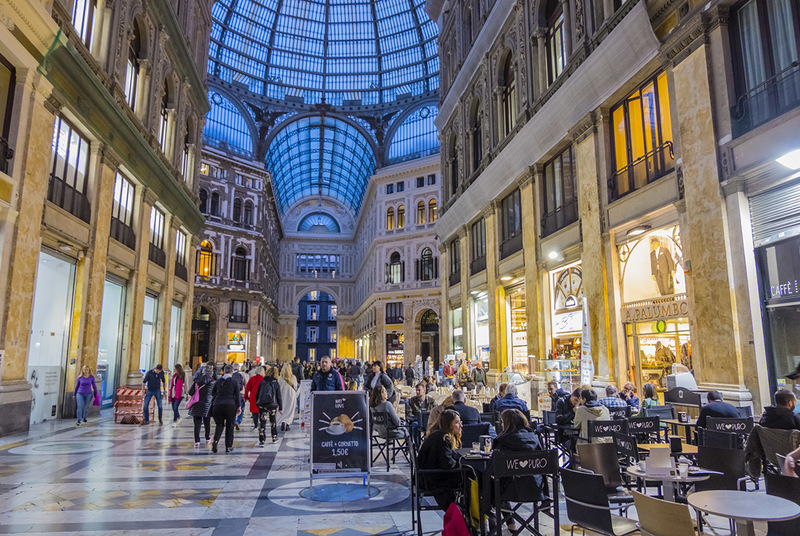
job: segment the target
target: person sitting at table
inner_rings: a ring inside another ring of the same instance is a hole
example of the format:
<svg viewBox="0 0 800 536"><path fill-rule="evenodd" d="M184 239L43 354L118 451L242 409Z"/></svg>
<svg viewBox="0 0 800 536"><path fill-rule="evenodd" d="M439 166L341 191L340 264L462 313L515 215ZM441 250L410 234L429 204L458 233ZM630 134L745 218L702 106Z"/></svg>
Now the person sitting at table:
<svg viewBox="0 0 800 536"><path fill-rule="evenodd" d="M505 391L505 396L496 402L494 409L494 411L499 413L506 409L518 409L524 413L528 411L528 407L526 402L517 396L517 386L513 384L507 384Z"/></svg>
<svg viewBox="0 0 800 536"><path fill-rule="evenodd" d="M416 419L423 410L430 412L436 405L435 400L430 396L426 394L426 385L420 381L415 387L415 396L408 399L407 410L407 418L412 420Z"/></svg>
<svg viewBox="0 0 800 536"><path fill-rule="evenodd" d="M476 408L469 406L465 403L466 397L464 392L460 390L455 390L452 394L453 405L451 409L459 413L461 419L462 425L477 424L481 422L480 413Z"/></svg>
<svg viewBox="0 0 800 536"><path fill-rule="evenodd" d="M581 397L581 389L577 388L568 396L558 400L555 407L556 417L556 423L561 426L571 425L574 420L576 408L580 405Z"/></svg>
<svg viewBox="0 0 800 536"><path fill-rule="evenodd" d="M638 417L645 417L645 410L650 407L659 405L656 386L651 383L645 383L643 387L643 393L644 399L641 403L639 413L634 416Z"/></svg>
<svg viewBox="0 0 800 536"><path fill-rule="evenodd" d="M496 404L500 399L504 398L508 384L509 383L503 382L498 387L498 392L496 396L491 399L490 404L490 409L494 413Z"/></svg>
<svg viewBox="0 0 800 536"><path fill-rule="evenodd" d="M431 411L429 415L428 424L426 429L426 433L429 433L435 429L437 425L439 419L445 410L449 409L453 404L453 400L452 396L448 396L441 404L434 407Z"/></svg>
<svg viewBox="0 0 800 536"><path fill-rule="evenodd" d="M434 428L428 434L420 447L418 455L418 468L424 470L451 470L458 467L460 457L456 450L461 447L461 422L459 414L452 410L448 409L443 411ZM462 487L463 483L460 475L451 473L443 474L423 474L421 480L421 487L426 491L431 491L437 504L442 510L446 510L452 502L456 502L457 498L456 491Z"/></svg>
<svg viewBox="0 0 800 536"><path fill-rule="evenodd" d="M373 419L374 424L374 428L378 433L379 437L386 438L401 438L407 435L406 429L402 426L402 422L395 412L392 403L388 401L388 395L384 386L379 386L371 390L370 397L370 413ZM381 412L385 413L385 423L375 422L375 416Z"/></svg>
<svg viewBox="0 0 800 536"><path fill-rule="evenodd" d="M796 398L794 394L787 389L778 389L774 395L775 405L765 407L764 412L759 422L761 426L766 428L790 430L800 429L800 415L795 414Z"/></svg>
<svg viewBox="0 0 800 536"><path fill-rule="evenodd" d="M800 461L800 448L798 448L786 455L783 470L783 475L793 477L795 478L800 477L797 473L797 465Z"/></svg>
<svg viewBox="0 0 800 536"><path fill-rule="evenodd" d="M555 411L559 400L566 398L569 398L570 394L562 389L559 384L556 380L550 380L547 384L547 392L551 399L551 409Z"/></svg>
<svg viewBox="0 0 800 536"><path fill-rule="evenodd" d="M707 395L708 403L701 407L697 421L697 427L706 428L708 417L723 418L739 418L739 414L735 406L723 401L723 396L721 392L717 391L709 391Z"/></svg>
<svg viewBox="0 0 800 536"><path fill-rule="evenodd" d="M458 370L457 377L457 385L461 388L467 390L472 390L474 387L469 369L466 361L462 362Z"/></svg>
<svg viewBox="0 0 800 536"><path fill-rule="evenodd" d="M622 391L618 392L618 396L627 403L627 405L631 406L631 411L638 411L640 405L640 401L638 396L636 396L636 390L635 385L631 382L626 382L623 387Z"/></svg>
<svg viewBox="0 0 800 536"><path fill-rule="evenodd" d="M597 400L600 404L609 408L624 408L628 405L626 401L618 397L617 394L618 390L617 390L616 386L610 384L605 387L606 396Z"/></svg>
<svg viewBox="0 0 800 536"><path fill-rule="evenodd" d="M599 403L597 398L597 394L594 390L588 389L584 389L581 393L581 405L576 409L573 423L575 427L579 429L579 443L589 443L588 432L588 422L596 420L610 420L610 414L608 408ZM612 438L595 438L593 442L609 442Z"/></svg>

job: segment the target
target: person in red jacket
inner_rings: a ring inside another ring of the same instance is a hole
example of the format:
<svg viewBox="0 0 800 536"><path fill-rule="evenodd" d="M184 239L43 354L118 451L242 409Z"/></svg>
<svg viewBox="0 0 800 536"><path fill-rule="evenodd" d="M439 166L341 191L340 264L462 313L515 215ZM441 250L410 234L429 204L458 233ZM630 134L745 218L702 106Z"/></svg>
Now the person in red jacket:
<svg viewBox="0 0 800 536"><path fill-rule="evenodd" d="M258 429L259 417L259 411L256 402L256 397L260 383L264 380L264 374L265 372L264 367L260 366L254 369L254 374L248 381L245 387L244 397L249 401L254 426L254 430Z"/></svg>
<svg viewBox="0 0 800 536"><path fill-rule="evenodd" d="M184 389L184 373L182 365L176 363L174 369L172 377L170 381L168 395L168 400L172 407L174 414L173 422L176 426L181 419L179 411L180 404L183 399Z"/></svg>

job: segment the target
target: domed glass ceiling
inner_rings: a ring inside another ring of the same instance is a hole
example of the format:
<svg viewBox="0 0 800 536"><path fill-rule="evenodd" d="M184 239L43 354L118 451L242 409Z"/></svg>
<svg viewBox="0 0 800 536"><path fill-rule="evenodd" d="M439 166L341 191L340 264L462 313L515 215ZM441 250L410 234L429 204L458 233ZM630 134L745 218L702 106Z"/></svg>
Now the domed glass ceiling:
<svg viewBox="0 0 800 536"><path fill-rule="evenodd" d="M394 102L398 96L418 95L438 89L439 65L437 43L438 29L424 11L424 0L217 0L212 9L213 23L208 66L208 71L222 80L243 84L252 92L279 99L314 104L324 101L330 105L357 104L369 105Z"/></svg>

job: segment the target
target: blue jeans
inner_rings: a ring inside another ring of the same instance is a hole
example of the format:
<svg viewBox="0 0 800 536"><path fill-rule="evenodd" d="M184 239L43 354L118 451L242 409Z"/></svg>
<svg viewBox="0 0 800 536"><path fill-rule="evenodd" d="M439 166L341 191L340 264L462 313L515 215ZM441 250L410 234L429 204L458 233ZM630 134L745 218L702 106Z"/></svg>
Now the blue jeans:
<svg viewBox="0 0 800 536"><path fill-rule="evenodd" d="M242 422L244 414L245 403L245 399L243 395L241 395L240 399L240 405L241 411L235 420L236 425L240 425Z"/></svg>
<svg viewBox="0 0 800 536"><path fill-rule="evenodd" d="M149 422L149 405L152 398L155 397L158 409L158 415L159 421L162 421L162 394L160 390L154 391L147 390L145 395L143 407L144 422L146 423Z"/></svg>
<svg viewBox="0 0 800 536"><path fill-rule="evenodd" d="M76 394L77 408L77 421L79 422L88 417L89 408L92 403L92 394Z"/></svg>
<svg viewBox="0 0 800 536"><path fill-rule="evenodd" d="M179 409L182 400L180 399L173 399L172 403L171 403L174 415L173 422L176 422L180 417Z"/></svg>

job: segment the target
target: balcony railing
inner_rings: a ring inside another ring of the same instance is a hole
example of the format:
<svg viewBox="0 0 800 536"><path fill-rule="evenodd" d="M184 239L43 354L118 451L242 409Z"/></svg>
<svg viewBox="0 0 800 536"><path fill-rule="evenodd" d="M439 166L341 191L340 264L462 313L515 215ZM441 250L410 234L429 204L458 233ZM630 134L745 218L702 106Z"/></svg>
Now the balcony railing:
<svg viewBox="0 0 800 536"><path fill-rule="evenodd" d="M150 242L149 247L149 260L162 267L165 267L166 261L166 255L164 251L154 244Z"/></svg>
<svg viewBox="0 0 800 536"><path fill-rule="evenodd" d="M486 269L486 258L487 257L483 256L472 260L470 264L470 272L472 276Z"/></svg>
<svg viewBox="0 0 800 536"><path fill-rule="evenodd" d="M577 200L574 199L558 208L554 211L546 214L542 217L541 226L541 237L547 236L573 223L578 220L577 207Z"/></svg>
<svg viewBox="0 0 800 536"><path fill-rule="evenodd" d="M674 169L675 163L673 145L671 141L667 141L658 147L635 160L612 175L608 182L612 202L660 178Z"/></svg>
<svg viewBox="0 0 800 536"><path fill-rule="evenodd" d="M449 278L448 279L450 287L460 283L461 281L461 276L460 269L458 272L449 274Z"/></svg>
<svg viewBox="0 0 800 536"><path fill-rule="evenodd" d="M48 188L47 199L58 206L87 223L90 223L91 215L91 205L86 195L65 182L60 178L51 173Z"/></svg>
<svg viewBox="0 0 800 536"><path fill-rule="evenodd" d="M176 261L175 268L175 275L184 281L188 281L188 272L186 267L181 263Z"/></svg>
<svg viewBox="0 0 800 536"><path fill-rule="evenodd" d="M503 259L522 249L523 242L522 239L522 232L520 229L518 232L505 240L501 243L500 248L500 259Z"/></svg>
<svg viewBox="0 0 800 536"><path fill-rule="evenodd" d="M133 229L117 218L113 217L111 219L110 236L130 249L135 251L136 235Z"/></svg>
<svg viewBox="0 0 800 536"><path fill-rule="evenodd" d="M786 69L752 88L743 94L738 96L736 105L731 108L731 116L734 136L739 136L768 121L800 105L800 62L795 61Z"/></svg>
<svg viewBox="0 0 800 536"><path fill-rule="evenodd" d="M229 322L232 323L239 323L244 324L248 323L248 315L235 315L231 314L230 316L229 314Z"/></svg>
<svg viewBox="0 0 800 536"><path fill-rule="evenodd" d="M4 138L0 136L0 172L8 174L9 166L9 162L14 156L14 150L9 147L8 141Z"/></svg>

